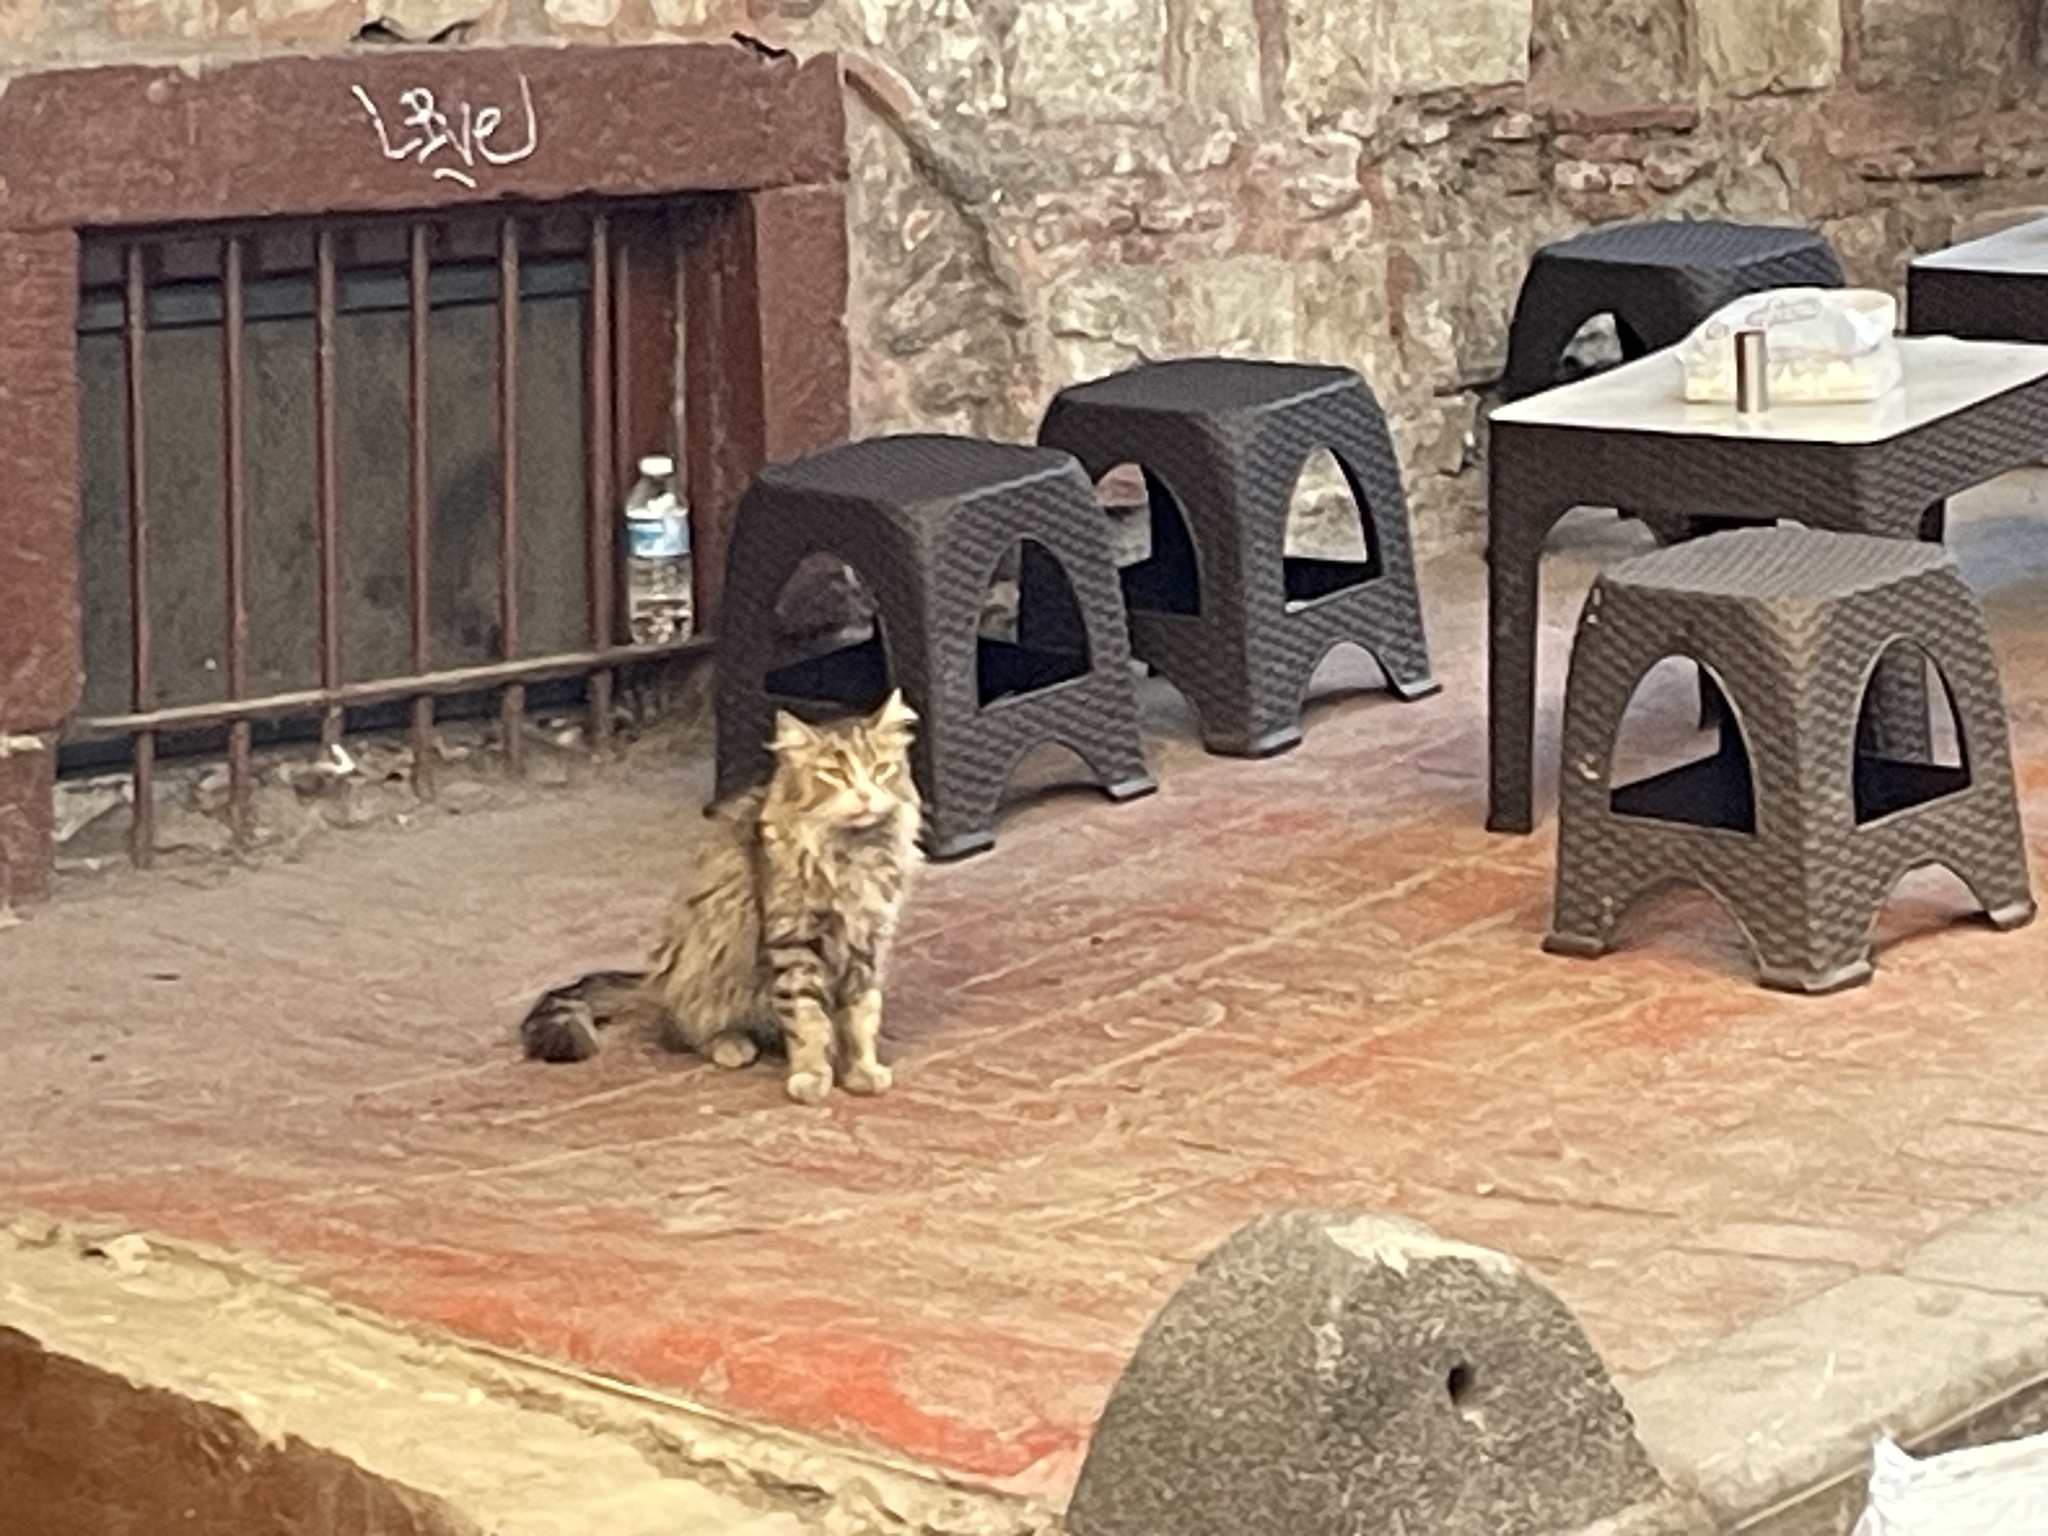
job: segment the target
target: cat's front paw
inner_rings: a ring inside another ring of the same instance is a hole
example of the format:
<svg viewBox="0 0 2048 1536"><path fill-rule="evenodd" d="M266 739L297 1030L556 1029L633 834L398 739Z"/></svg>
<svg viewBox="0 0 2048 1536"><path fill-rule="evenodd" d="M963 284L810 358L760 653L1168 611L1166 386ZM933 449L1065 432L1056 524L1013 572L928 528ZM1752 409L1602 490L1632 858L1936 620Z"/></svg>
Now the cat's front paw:
<svg viewBox="0 0 2048 1536"><path fill-rule="evenodd" d="M757 1043L746 1035L729 1032L715 1037L710 1044L708 1053L711 1061L720 1068L731 1070L743 1069L757 1059L759 1048Z"/></svg>
<svg viewBox="0 0 2048 1536"><path fill-rule="evenodd" d="M888 1091L893 1083L893 1074L890 1068L879 1063L862 1063L857 1062L848 1066L844 1076L844 1087L851 1093L865 1095L877 1095Z"/></svg>
<svg viewBox="0 0 2048 1536"><path fill-rule="evenodd" d="M786 1091L791 1100L807 1105L817 1105L824 1102L832 1086L832 1077L829 1070L815 1071L801 1071L790 1074L786 1080Z"/></svg>

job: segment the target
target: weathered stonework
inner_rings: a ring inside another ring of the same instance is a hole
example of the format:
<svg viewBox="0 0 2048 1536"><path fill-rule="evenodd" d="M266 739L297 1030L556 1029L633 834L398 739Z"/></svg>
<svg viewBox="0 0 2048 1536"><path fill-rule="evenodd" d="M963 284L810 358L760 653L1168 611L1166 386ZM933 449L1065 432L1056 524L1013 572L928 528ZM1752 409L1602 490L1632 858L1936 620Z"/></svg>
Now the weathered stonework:
<svg viewBox="0 0 2048 1536"><path fill-rule="evenodd" d="M0 52L14 77L85 63L181 63L188 71L263 53L384 59L536 43L744 41L764 53L836 54L845 72L851 412L861 431L926 427L1025 437L1059 385L1147 358L1196 351L1311 358L1359 367L1390 409L1422 549L1473 536L1480 497L1481 401L1500 364L1516 287L1537 244L1599 220L1687 214L1807 222L1829 235L1855 281L1896 285L1906 258L2006 209L2048 203L2048 111L2036 0L1000 0L126 0L103 6L0 0ZM0 722L44 731L76 678L36 660L47 638L0 637ZM172 134L97 187L106 218L144 217L187 158ZM4 513L43 572L68 570L67 530L30 514L43 477L16 475ZM0 563L0 589L60 624L72 599L16 556ZM296 120L281 110L250 124L243 186L269 187L270 140ZM71 408L55 394L0 402L25 420L63 421ZM21 188L0 188L0 226L38 227ZM0 441L0 458L54 460L33 439ZM820 247L815 216L792 203L778 215ZM654 112L701 114L678 82ZM774 387L801 399L805 382L790 371ZM612 126L604 142L631 145L631 128ZM628 126L647 104L620 102Z"/></svg>
<svg viewBox="0 0 2048 1536"><path fill-rule="evenodd" d="M1530 0L1390 0L1386 7L1388 81L1397 97L1509 84L1527 79L1532 13Z"/></svg>
<svg viewBox="0 0 2048 1536"><path fill-rule="evenodd" d="M1394 410L1413 464L1423 544L1470 532L1475 391L1497 365L1516 282L1534 244L1593 220L1673 213L1804 219L1827 230L1859 279L1889 280L1910 246L1941 242L1958 218L2039 200L2046 119L2028 0L1216 0L133 0L105 8L0 0L0 34L16 72L85 61L172 60L439 40L438 46L750 37L769 48L839 52L848 71L854 416L865 429L916 425L1025 435L1049 391L1075 378L1142 358L1192 349L1311 356L1361 366Z"/></svg>
<svg viewBox="0 0 2048 1536"><path fill-rule="evenodd" d="M1770 91L1805 91L1825 88L1837 78L1843 49L1842 0L1694 0L1703 59L1709 80L1736 96L1751 96Z"/></svg>
<svg viewBox="0 0 2048 1536"><path fill-rule="evenodd" d="M2006 64L2022 54L2032 7L2021 0L1860 0L1860 83L1876 86L1941 86L1953 83L1973 85L1997 78Z"/></svg>
<svg viewBox="0 0 2048 1536"><path fill-rule="evenodd" d="M1691 17L1686 0L1537 0L1532 21L1530 103L1565 121L1682 115L1693 109L1697 86Z"/></svg>

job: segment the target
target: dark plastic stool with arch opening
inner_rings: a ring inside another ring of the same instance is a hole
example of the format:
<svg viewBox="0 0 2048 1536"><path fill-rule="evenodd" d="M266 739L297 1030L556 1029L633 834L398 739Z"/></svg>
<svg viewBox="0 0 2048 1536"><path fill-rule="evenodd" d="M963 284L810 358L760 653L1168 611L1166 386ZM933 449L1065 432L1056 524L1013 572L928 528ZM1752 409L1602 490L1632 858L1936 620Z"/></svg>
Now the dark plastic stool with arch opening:
<svg viewBox="0 0 2048 1536"><path fill-rule="evenodd" d="M1539 248L1522 285L1512 320L1501 397L1510 403L1557 385L1565 353L1582 327L1600 315L1613 315L1624 356L1631 359L1675 345L1720 307L1747 294L1783 287L1840 288L1845 280L1836 255L1823 236L1802 228L1705 220L1660 220L1606 225Z"/></svg>
<svg viewBox="0 0 2048 1536"><path fill-rule="evenodd" d="M924 847L935 860L960 857L993 846L995 814L1010 776L1026 751L1051 740L1073 749L1115 801L1136 798L1156 787L1144 760L1125 618L1106 526L1090 482L1067 453L960 436L897 434L852 443L763 469L739 506L728 556L717 670L717 794L720 800L765 778L775 710L815 721L874 708L894 683L920 716L913 765L925 805ZM872 637L836 651L778 666L777 597L800 564L819 552L842 560L862 576L878 610ZM1022 542L1023 581L1016 643L982 634L982 603L1001 559Z"/></svg>
<svg viewBox="0 0 2048 1536"><path fill-rule="evenodd" d="M1899 878L1920 867L1941 863L1965 882L1994 928L2017 928L2035 915L1998 676L1978 601L1941 545L1784 526L1714 534L1619 563L1597 576L1580 620L1569 669L1564 710L1555 914L1546 949L1593 956L1610 949L1618 921L1637 900L1668 884L1693 883L1717 895L1740 923L1757 955L1762 984L1777 990L1824 993L1868 980L1871 923ZM1717 753L1629 785L1614 786L1615 740L1639 683L1659 660L1686 655L1717 680L1727 704ZM1878 745L1879 664L1903 642L1931 659L1948 689L1963 758L1957 767L1895 757Z"/></svg>
<svg viewBox="0 0 2048 1536"><path fill-rule="evenodd" d="M1127 463L1143 469L1150 499L1151 554L1122 573L1134 655L1166 677L1191 702L1208 751L1262 757L1298 744L1303 695L1321 658L1337 643L1353 642L1374 655L1396 696L1412 700L1433 693L1402 478L1383 412L1366 382L1349 368L1199 357L1146 365L1059 392L1041 423L1039 442L1074 453L1092 481ZM1284 550L1290 500L1310 456L1320 448L1335 456L1360 511L1366 558L1362 561L1295 557Z"/></svg>

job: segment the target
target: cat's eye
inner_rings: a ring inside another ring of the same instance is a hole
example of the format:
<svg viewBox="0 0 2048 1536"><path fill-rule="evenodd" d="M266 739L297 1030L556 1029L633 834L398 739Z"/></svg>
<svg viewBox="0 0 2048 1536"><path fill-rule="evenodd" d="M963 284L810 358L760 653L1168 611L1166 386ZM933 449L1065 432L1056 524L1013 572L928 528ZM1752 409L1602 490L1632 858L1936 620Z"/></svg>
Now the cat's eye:
<svg viewBox="0 0 2048 1536"><path fill-rule="evenodd" d="M816 776L821 782L837 788L849 788L853 779L846 763L838 758L829 758L817 764Z"/></svg>

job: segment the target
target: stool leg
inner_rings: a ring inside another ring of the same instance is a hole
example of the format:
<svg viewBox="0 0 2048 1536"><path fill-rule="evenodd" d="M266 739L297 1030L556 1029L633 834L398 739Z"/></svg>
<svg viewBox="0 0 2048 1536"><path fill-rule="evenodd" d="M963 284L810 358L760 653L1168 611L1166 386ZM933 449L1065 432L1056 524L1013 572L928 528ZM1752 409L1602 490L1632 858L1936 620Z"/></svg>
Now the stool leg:
<svg viewBox="0 0 2048 1536"><path fill-rule="evenodd" d="M2037 904L2023 879L2008 889L1996 873L1989 876L1966 874L1961 877L1980 906L1984 920L1991 928L2001 932L2016 931L2029 925L2037 916Z"/></svg>
<svg viewBox="0 0 2048 1536"><path fill-rule="evenodd" d="M1258 758L1276 755L1300 744L1298 697L1279 694L1248 652L1252 641L1241 613L1234 624L1207 613L1199 618L1134 611L1130 615L1131 651L1172 684L1191 708L1204 749L1213 755Z"/></svg>
<svg viewBox="0 0 2048 1536"><path fill-rule="evenodd" d="M1538 258L1520 290L1510 328L1507 363L1500 389L1502 401L1511 403L1554 387L1566 349L1586 323L1603 310L1585 301L1574 302L1565 283L1559 283Z"/></svg>
<svg viewBox="0 0 2048 1536"><path fill-rule="evenodd" d="M990 850L996 843L992 827L1000 794L975 795L975 804L967 804L969 797L956 788L952 792L927 804L923 840L926 857L933 862L951 862Z"/></svg>
<svg viewBox="0 0 2048 1536"><path fill-rule="evenodd" d="M1743 923L1757 957L1759 983L1767 989L1818 996L1866 984L1872 976L1869 929L1886 893L1871 890L1832 871L1827 891L1808 891L1803 920L1793 932L1777 932L1769 923Z"/></svg>
<svg viewBox="0 0 2048 1536"><path fill-rule="evenodd" d="M1759 983L1767 989L1817 995L1857 986L1871 978L1870 932L1887 892L1880 861L1856 858L1850 794L1844 776L1847 765L1834 759L1835 745L1848 736L1846 728L1826 728L1827 717L1847 707L1832 699L1810 698L1791 707L1800 724L1757 722L1760 740L1789 734L1793 759L1771 753L1755 764L1755 789L1760 819L1774 806L1775 833L1760 827L1756 842L1748 848L1716 850L1713 884L1743 929L1756 960ZM1790 702L1790 678L1783 675L1766 680L1775 699ZM1802 802L1802 785L1839 785L1837 792Z"/></svg>
<svg viewBox="0 0 2048 1536"><path fill-rule="evenodd" d="M1953 631L1936 639L1931 651L1951 693L1970 781L1967 831L1946 840L1945 863L1970 889L1990 925L2004 932L2027 925L2035 915L2024 832L2011 765L2009 733L1995 659L1980 621L1962 634ZM1965 589L1950 600L1958 604L1973 601ZM1960 575L1952 575L1954 589L1963 588Z"/></svg>
<svg viewBox="0 0 2048 1536"><path fill-rule="evenodd" d="M1618 922L1635 902L1648 893L1648 887L1630 888L1597 882L1582 872L1582 867L1593 863L1591 856L1567 851L1561 832L1551 928L1540 943L1546 953L1577 958L1599 958L1611 951Z"/></svg>
<svg viewBox="0 0 2048 1536"><path fill-rule="evenodd" d="M1598 582L1586 601L1574 638L1567 677L1559 765L1558 839L1552 926L1542 945L1550 953L1595 957L1611 949L1616 925L1629 906L1655 884L1630 885L1627 872L1644 864L1614 857L1611 804L1613 748L1629 703L1643 675L1655 663L1660 645L1623 639L1616 627L1600 620L1608 589Z"/></svg>
<svg viewBox="0 0 2048 1536"><path fill-rule="evenodd" d="M774 654L775 641L772 596L762 599L744 583L736 593L729 588L727 619L720 641L714 681L715 719L715 769L714 804L765 779L773 766L769 747L774 711L767 698L766 682ZM736 561L730 569L742 569Z"/></svg>
<svg viewBox="0 0 2048 1536"><path fill-rule="evenodd" d="M1010 764L990 761L975 752L974 724L978 711L970 680L964 684L942 681L933 689L905 688L905 697L921 715L920 734L915 750L924 796L922 843L928 859L947 863L994 847L994 825Z"/></svg>
<svg viewBox="0 0 2048 1536"><path fill-rule="evenodd" d="M1194 710L1205 750L1214 755L1259 758L1274 756L1297 747L1302 739L1298 709L1270 679L1260 679L1254 667L1245 669L1251 673L1241 691L1203 685L1192 678L1187 686L1176 682Z"/></svg>
<svg viewBox="0 0 2048 1536"><path fill-rule="evenodd" d="M983 592L978 588L927 580L925 594L883 589L877 595L884 621L898 645L891 669L907 701L920 717L915 759L924 796L923 846L929 859L943 863L993 847L996 813L1013 760L979 728L982 714L978 692L979 619Z"/></svg>
<svg viewBox="0 0 2048 1536"><path fill-rule="evenodd" d="M1061 737L1081 758L1111 800L1120 803L1152 793L1157 786L1144 761L1139 709L1120 583L1106 540L1063 539L1056 530L1047 530L1058 551L1027 542L1021 580L1028 596L1020 610L1020 642L1087 656L1091 675L1082 688L1088 697L1086 726Z"/></svg>
<svg viewBox="0 0 2048 1536"><path fill-rule="evenodd" d="M1396 698L1409 702L1432 696L1442 689L1431 669L1404 487L1391 436L1376 405L1370 427L1336 451L1360 520L1361 535L1377 562L1375 617L1362 635Z"/></svg>

